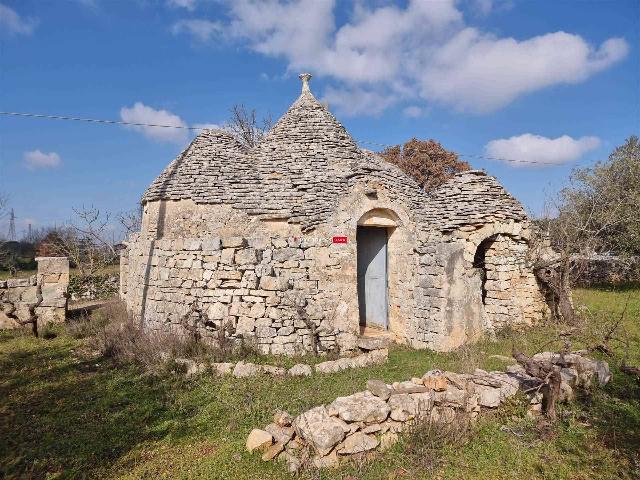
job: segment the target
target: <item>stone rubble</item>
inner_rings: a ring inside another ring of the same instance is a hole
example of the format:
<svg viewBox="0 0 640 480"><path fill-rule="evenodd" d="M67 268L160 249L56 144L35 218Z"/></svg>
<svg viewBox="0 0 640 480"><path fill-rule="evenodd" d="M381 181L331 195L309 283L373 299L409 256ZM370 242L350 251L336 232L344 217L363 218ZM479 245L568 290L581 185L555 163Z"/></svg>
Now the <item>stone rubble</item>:
<svg viewBox="0 0 640 480"><path fill-rule="evenodd" d="M291 473L298 471L311 455L311 462L318 468L334 467L351 456L375 450L385 451L398 440L399 434L421 420L439 423L452 422L458 414L474 419L484 410L497 408L520 391L529 397L529 415L539 415L542 411L542 395L536 388L541 381L527 375L520 365L509 365L506 372L477 370L472 374L462 374L437 370L427 371L423 377L390 384L374 379L367 381L367 390L343 397L339 397L329 404L315 407L293 418L285 412L275 411L273 422L262 430L254 428L247 441L247 448L268 448L262 459L282 459ZM558 355L549 351L532 357L537 360L548 360L562 368L562 391L572 393L575 388L590 389L597 385L605 385L611 377L608 365L605 361L594 360L575 354ZM573 395L565 395L560 401L570 401Z"/></svg>
<svg viewBox="0 0 640 480"><path fill-rule="evenodd" d="M292 376L310 376L313 371L312 366L305 364L297 364L288 369L271 365L259 364L242 361L236 363L224 362L219 363L215 362L209 364L212 372L218 376L231 375L237 378L253 377L264 374L277 377ZM322 362L315 365L316 373L328 374L337 372L345 369L358 368L384 363L388 360L388 349L368 351L352 357L343 357L336 360ZM186 358L175 358L174 363L183 366L186 377L191 377L202 373L207 370L207 364Z"/></svg>

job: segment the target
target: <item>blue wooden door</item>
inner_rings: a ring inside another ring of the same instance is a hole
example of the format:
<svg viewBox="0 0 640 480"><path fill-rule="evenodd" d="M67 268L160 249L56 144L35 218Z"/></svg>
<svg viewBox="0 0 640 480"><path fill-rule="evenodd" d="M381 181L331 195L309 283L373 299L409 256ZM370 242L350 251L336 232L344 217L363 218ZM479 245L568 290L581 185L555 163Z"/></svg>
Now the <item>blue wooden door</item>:
<svg viewBox="0 0 640 480"><path fill-rule="evenodd" d="M357 260L358 282L358 296L361 325L387 328L388 307L387 290L387 232L385 228L373 227L358 227L357 234Z"/></svg>

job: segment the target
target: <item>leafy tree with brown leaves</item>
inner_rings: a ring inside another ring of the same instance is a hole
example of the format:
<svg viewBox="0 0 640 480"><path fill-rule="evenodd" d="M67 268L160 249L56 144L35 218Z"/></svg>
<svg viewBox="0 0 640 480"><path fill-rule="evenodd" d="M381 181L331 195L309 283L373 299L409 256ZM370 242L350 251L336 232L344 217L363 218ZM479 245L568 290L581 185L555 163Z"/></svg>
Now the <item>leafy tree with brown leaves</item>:
<svg viewBox="0 0 640 480"><path fill-rule="evenodd" d="M404 144L386 148L381 154L385 160L397 166L416 180L426 192L441 185L457 173L471 169L467 162L460 160L455 152L448 151L438 142L432 139L428 140L421 140L413 138Z"/></svg>

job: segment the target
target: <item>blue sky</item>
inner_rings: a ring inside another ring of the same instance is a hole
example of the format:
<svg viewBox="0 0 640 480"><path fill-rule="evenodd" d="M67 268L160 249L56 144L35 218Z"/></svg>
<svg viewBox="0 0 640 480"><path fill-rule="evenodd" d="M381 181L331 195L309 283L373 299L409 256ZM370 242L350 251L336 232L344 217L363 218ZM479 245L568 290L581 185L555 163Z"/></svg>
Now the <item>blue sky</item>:
<svg viewBox="0 0 640 480"><path fill-rule="evenodd" d="M241 103L278 118L299 94L298 72L309 71L314 75L311 86L317 97L324 100L357 140L396 145L412 137L437 139L447 148L466 155L462 158L494 175L534 213L542 210L546 193L559 189L573 167L588 165L603 158L629 135L640 133L640 1L408 1L337 2L318 0L252 2L248 0L0 0L0 110L187 125L223 124L233 104ZM146 187L193 136L180 130L131 128L0 116L0 192L6 192L16 213L18 234L30 223L35 227L64 223L73 216L72 208L89 204L115 213L133 209ZM553 163L548 165L506 162L477 156ZM0 226L0 233L7 233L6 219Z"/></svg>

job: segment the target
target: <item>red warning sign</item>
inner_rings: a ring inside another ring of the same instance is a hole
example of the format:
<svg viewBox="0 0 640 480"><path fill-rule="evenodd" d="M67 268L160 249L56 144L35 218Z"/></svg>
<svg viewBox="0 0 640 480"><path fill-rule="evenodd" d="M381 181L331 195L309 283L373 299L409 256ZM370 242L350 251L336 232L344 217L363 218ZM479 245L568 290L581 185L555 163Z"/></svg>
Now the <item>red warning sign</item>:
<svg viewBox="0 0 640 480"><path fill-rule="evenodd" d="M334 236L332 239L332 243L337 244L347 244L347 237L345 236Z"/></svg>

